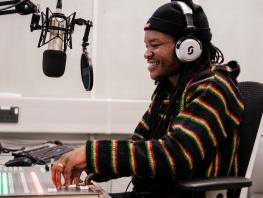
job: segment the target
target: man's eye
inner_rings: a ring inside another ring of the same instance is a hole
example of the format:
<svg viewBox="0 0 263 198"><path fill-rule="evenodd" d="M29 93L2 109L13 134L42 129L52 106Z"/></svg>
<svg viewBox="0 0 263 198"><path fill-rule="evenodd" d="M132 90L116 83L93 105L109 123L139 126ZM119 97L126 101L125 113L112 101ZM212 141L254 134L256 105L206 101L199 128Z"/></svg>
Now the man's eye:
<svg viewBox="0 0 263 198"><path fill-rule="evenodd" d="M154 44L146 45L146 49L158 49L160 46L160 44L158 43L155 44L154 42Z"/></svg>
<svg viewBox="0 0 263 198"><path fill-rule="evenodd" d="M157 44L152 44L151 47L155 49L159 47L161 45Z"/></svg>

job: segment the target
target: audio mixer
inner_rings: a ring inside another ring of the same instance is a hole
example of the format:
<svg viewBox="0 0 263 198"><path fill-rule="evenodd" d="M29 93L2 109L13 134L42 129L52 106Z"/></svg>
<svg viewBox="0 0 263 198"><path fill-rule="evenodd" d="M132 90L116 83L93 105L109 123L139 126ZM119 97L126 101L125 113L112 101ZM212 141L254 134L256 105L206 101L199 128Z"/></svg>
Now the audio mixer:
<svg viewBox="0 0 263 198"><path fill-rule="evenodd" d="M71 185L68 189L62 188L62 191L57 191L53 184L51 180L50 172L46 170L43 166L35 166L33 167L0 167L0 197L6 197L11 198L9 197L24 198L32 197L41 198L53 198L57 197L70 198L83 198L81 197L90 198L104 198L109 197L97 184L82 186Z"/></svg>

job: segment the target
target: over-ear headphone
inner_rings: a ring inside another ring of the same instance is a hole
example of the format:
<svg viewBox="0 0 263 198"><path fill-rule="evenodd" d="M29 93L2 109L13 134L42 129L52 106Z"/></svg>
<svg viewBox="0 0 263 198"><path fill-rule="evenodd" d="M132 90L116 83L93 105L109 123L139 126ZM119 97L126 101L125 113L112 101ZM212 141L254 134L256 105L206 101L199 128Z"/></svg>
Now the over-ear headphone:
<svg viewBox="0 0 263 198"><path fill-rule="evenodd" d="M193 22L193 12L191 8L185 3L181 1L172 1L172 3L179 5L179 6L183 13L185 17L186 21L186 36L183 37L178 40L176 44L175 51L176 54L179 60L186 63L194 61L199 58L202 52L202 45L200 41L193 34L196 29Z"/></svg>

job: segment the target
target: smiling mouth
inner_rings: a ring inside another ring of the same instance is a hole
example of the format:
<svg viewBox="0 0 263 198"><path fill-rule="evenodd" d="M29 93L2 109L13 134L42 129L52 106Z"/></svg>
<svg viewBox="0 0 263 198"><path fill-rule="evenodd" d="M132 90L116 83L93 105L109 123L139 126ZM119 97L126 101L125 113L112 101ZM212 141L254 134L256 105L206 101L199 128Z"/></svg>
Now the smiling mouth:
<svg viewBox="0 0 263 198"><path fill-rule="evenodd" d="M149 63L148 70L151 71L160 64L160 61L155 61L151 60L147 61L148 65Z"/></svg>

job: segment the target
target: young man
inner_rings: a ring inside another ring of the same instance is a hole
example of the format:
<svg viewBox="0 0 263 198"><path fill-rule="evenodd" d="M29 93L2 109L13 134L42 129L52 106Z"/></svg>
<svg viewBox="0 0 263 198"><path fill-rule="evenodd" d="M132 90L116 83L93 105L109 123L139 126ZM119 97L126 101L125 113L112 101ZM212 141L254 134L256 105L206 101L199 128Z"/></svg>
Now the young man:
<svg viewBox="0 0 263 198"><path fill-rule="evenodd" d="M146 50L144 56L147 61L151 78L158 84L153 94L151 104L136 128L131 141L119 140L90 140L83 146L61 157L54 165L52 169L52 179L57 188L61 189L61 174L65 179L65 185L69 185L73 176L74 182L78 184L81 172L85 170L89 173L89 179L108 179L126 176L133 176L134 191L128 195L134 197L187 197L187 195L174 189L174 183L179 179L225 175L236 175L238 168L236 151L238 146L238 127L241 121L244 108L241 96L236 86L236 78L239 73L239 68L236 62L232 61L224 65L219 65L223 60L222 52L210 42L212 37L206 16L201 7L189 1L188 5L178 1L173 1L158 8L153 14L145 26L145 38Z"/></svg>

